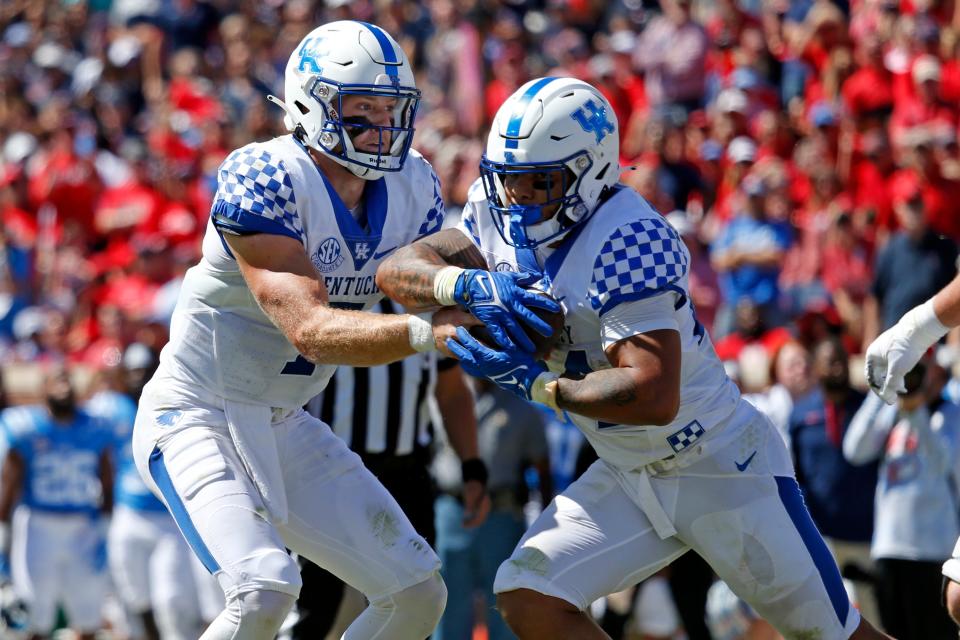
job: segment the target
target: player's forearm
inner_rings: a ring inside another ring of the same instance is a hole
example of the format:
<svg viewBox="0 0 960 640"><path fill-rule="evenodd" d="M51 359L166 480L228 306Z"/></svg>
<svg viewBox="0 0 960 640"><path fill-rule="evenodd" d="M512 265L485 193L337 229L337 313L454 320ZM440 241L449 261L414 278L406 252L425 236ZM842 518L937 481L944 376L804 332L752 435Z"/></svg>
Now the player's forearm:
<svg viewBox="0 0 960 640"><path fill-rule="evenodd" d="M782 264L783 256L783 251L776 249L767 249L754 252L746 252L740 255L742 265L750 265L760 267L775 267Z"/></svg>
<svg viewBox="0 0 960 640"><path fill-rule="evenodd" d="M409 310L424 310L439 307L434 288L437 273L442 269L451 265L431 247L418 243L400 248L388 259L381 264L376 273L376 285L389 297L402 305Z"/></svg>
<svg viewBox="0 0 960 640"><path fill-rule="evenodd" d="M400 303L409 311L430 309L452 303L437 294L438 287L449 291L453 287L445 287L437 282L437 276L443 268L450 267L485 269L486 265L479 250L463 233L456 229L447 229L422 239L410 245L399 249L378 267L376 278L377 286L392 299Z"/></svg>
<svg viewBox="0 0 960 640"><path fill-rule="evenodd" d="M114 502L114 483L113 466L110 456L108 452L104 452L101 456L99 466L99 474L102 490L102 497L100 511L104 514L108 515L112 513Z"/></svg>
<svg viewBox="0 0 960 640"><path fill-rule="evenodd" d="M437 398L438 406L449 442L459 459L463 461L478 457L477 426L473 396L463 382L457 388L451 389L452 385L446 387L442 393L438 388ZM463 376L458 370L449 374ZM441 376L448 374L445 371Z"/></svg>
<svg viewBox="0 0 960 640"><path fill-rule="evenodd" d="M933 302L934 312L941 323L947 327L955 327L960 325L960 274L958 274L950 283L934 296Z"/></svg>
<svg viewBox="0 0 960 640"><path fill-rule="evenodd" d="M311 318L301 323L297 330L290 337L292 343L302 355L314 363L327 365L372 366L390 363L412 355L415 351L411 345L408 325L410 315L383 315L323 307L314 311Z"/></svg>
<svg viewBox="0 0 960 640"><path fill-rule="evenodd" d="M24 476L24 462L18 453L11 449L8 452L3 461L2 472L0 472L0 523L9 524L11 520L13 509L18 499Z"/></svg>
<svg viewBox="0 0 960 640"><path fill-rule="evenodd" d="M638 425L667 425L674 419L680 405L675 394L667 393L657 385L644 383L638 370L621 367L593 372L579 380L561 377L558 381L557 394L557 404L559 408L587 417L611 423Z"/></svg>

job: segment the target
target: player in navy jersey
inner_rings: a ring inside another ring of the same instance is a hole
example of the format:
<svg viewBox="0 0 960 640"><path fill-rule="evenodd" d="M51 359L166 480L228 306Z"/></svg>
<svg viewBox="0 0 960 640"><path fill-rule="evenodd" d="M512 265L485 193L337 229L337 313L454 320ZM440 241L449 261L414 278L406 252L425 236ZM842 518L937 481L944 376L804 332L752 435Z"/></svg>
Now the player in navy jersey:
<svg viewBox="0 0 960 640"><path fill-rule="evenodd" d="M503 350L481 344L463 329L449 345L467 373L484 376L521 397L567 412L601 457L545 509L498 571L494 587L503 617L520 638L607 638L584 610L598 598L642 581L693 548L724 580L787 638L883 638L851 607L836 566L803 505L787 450L767 419L741 399L736 385L728 378L703 327L698 322L687 291L690 254L677 233L641 196L620 184L618 125L610 104L593 86L572 78L540 78L526 83L503 104L494 120L477 183L472 187L459 227L422 240L399 251L381 265L376 280L385 293L410 309L455 303L481 296L510 300L512 293L499 285L521 279L559 299L567 320L562 337L546 363L539 362L521 345L499 340Z"/></svg>
<svg viewBox="0 0 960 640"><path fill-rule="evenodd" d="M14 589L27 606L29 614L28 629L33 638L48 637L55 627L58 607L63 606L69 625L78 632L83 640L92 640L101 623L100 613L106 584L106 530L112 505L112 464L110 454L112 433L108 425L79 409L67 369L57 364L44 373L45 404L10 408L0 414L0 422L9 448L3 461L0 482L0 553L10 553Z"/></svg>
<svg viewBox="0 0 960 640"><path fill-rule="evenodd" d="M283 100L270 98L284 109L290 134L235 150L221 165L200 263L187 271L158 371L143 391L134 432L134 459L143 479L161 495L197 556L225 589L227 607L201 637L205 640L272 639L302 586L298 567L285 550L289 548L333 573L365 594L370 604L345 633L346 640L370 638L422 639L432 631L447 598L435 553L415 531L394 500L328 426L302 410L304 404L323 389L338 364L373 367L442 346L458 325L478 324L474 316L452 308L428 316L366 314L382 296L373 277L380 262L398 248L441 228L444 211L436 175L424 158L410 148L419 97L409 62L397 42L378 26L343 20L314 29L294 50L287 65ZM493 309L483 318L511 320L512 315Z"/></svg>

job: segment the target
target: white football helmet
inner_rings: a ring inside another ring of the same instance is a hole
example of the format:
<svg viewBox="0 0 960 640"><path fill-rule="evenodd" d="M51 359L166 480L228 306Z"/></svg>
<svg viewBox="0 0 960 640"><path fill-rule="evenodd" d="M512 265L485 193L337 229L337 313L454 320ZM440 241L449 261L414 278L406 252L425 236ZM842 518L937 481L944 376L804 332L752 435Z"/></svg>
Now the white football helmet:
<svg viewBox="0 0 960 640"><path fill-rule="evenodd" d="M597 89L585 82L572 78L545 77L529 81L510 96L497 112L488 139L485 154L481 162L481 173L489 207L498 231L507 243L518 248L531 248L559 238L587 220L602 198L619 180L619 135L617 119L610 104ZM507 204L504 182L508 176L525 173L537 174L544 177L563 175L562 196L531 205ZM543 221L543 208L558 204L557 214Z"/></svg>
<svg viewBox="0 0 960 640"><path fill-rule="evenodd" d="M399 44L378 26L356 21L337 21L319 27L306 36L290 56L285 72L284 101L269 95L270 100L286 110L285 125L305 144L327 155L362 179L376 180L385 172L400 171L407 156L414 133L414 120L420 97L409 61ZM343 120L343 98L350 95L361 95L393 98L397 101L391 126L379 126L362 117ZM371 129L378 130L380 142L377 152L364 152L353 148L352 136Z"/></svg>

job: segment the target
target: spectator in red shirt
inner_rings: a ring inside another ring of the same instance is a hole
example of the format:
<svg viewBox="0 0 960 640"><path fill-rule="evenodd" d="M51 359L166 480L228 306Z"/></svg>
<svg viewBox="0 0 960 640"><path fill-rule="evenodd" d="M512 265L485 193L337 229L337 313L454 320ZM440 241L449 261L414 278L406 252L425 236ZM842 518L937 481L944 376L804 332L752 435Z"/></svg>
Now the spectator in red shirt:
<svg viewBox="0 0 960 640"><path fill-rule="evenodd" d="M44 204L53 205L58 218L66 223L74 225L87 234L91 233L95 202L99 195L101 184L93 164L92 156L81 157L74 147L73 128L68 126L51 133L41 144L41 148L30 160L27 166L28 188L33 207L37 208Z"/></svg>
<svg viewBox="0 0 960 640"><path fill-rule="evenodd" d="M784 327L770 327L766 326L758 305L751 300L745 297L738 302L735 309L735 322L733 331L716 342L715 347L718 357L722 360L737 360L744 349L750 346L757 346L762 347L770 362L781 347L792 339L791 333Z"/></svg>
<svg viewBox="0 0 960 640"><path fill-rule="evenodd" d="M919 126L904 137L909 145L906 157L906 167L898 172L894 177L892 186L894 205L898 202L907 202L917 191L922 197L926 223L936 232L960 242L960 216L956 215L955 205L960 194L960 184L943 176L937 163L933 146L934 141L929 131Z"/></svg>
<svg viewBox="0 0 960 640"><path fill-rule="evenodd" d="M940 97L941 64L934 56L924 55L917 58L913 65L911 73L914 86L914 93L896 104L890 123L891 138L898 149L903 149L908 146L907 133L923 124L929 131L934 132L938 129L956 130L958 123L958 112L956 106L948 103Z"/></svg>
<svg viewBox="0 0 960 640"><path fill-rule="evenodd" d="M879 244L885 241L887 235L897 227L892 205L894 176L897 170L889 140L884 129L878 127L867 132L861 137L860 152L854 157L849 188L854 203L853 227L858 234L872 244Z"/></svg>
<svg viewBox="0 0 960 640"><path fill-rule="evenodd" d="M822 271L822 281L833 302L847 333L853 337L855 344L860 344L863 331L863 306L872 281L872 253L867 242L857 234L850 214L843 210L834 219L825 236L822 255L824 264L830 266Z"/></svg>
<svg viewBox="0 0 960 640"><path fill-rule="evenodd" d="M147 156L147 150L141 142L134 140L127 140L121 148L121 157L131 166L130 179L122 184L105 190L98 201L95 212L94 225L97 233L103 236L111 236L119 234L129 235L134 229L152 224L159 216L159 212L163 204L163 197L154 187L152 173L159 168L156 161L150 162Z"/></svg>
<svg viewBox="0 0 960 640"><path fill-rule="evenodd" d="M859 43L855 55L858 68L842 83L841 92L846 111L853 119L857 127L861 131L884 125L893 108L893 75L884 64L882 41L870 33Z"/></svg>

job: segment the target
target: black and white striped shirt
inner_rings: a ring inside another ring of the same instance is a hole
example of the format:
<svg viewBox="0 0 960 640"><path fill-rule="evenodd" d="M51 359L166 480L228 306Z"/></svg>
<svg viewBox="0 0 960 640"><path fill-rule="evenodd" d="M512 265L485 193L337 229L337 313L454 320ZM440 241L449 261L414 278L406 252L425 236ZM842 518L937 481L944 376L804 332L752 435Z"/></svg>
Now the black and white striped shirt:
<svg viewBox="0 0 960 640"><path fill-rule="evenodd" d="M328 424L338 436L346 442L351 449L361 454L385 454L399 456L409 455L428 446L432 439L433 428L428 400L433 397L438 367L438 355L434 352L413 355L391 364L371 367L339 366L325 390L306 405L308 411ZM385 297L371 312L386 313L398 313L403 310Z"/></svg>

